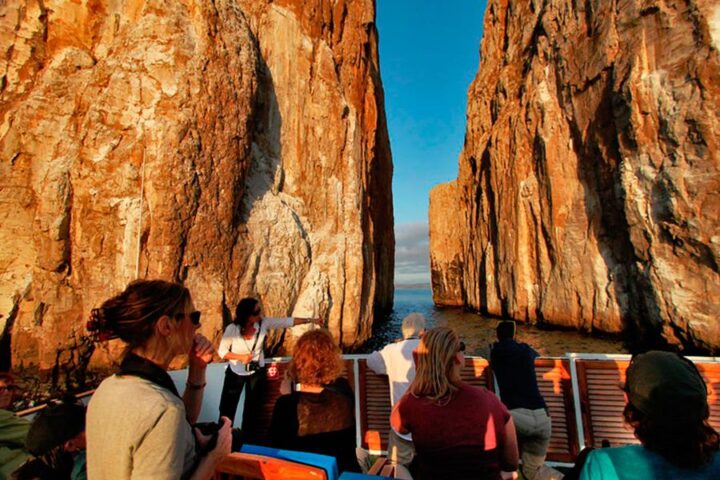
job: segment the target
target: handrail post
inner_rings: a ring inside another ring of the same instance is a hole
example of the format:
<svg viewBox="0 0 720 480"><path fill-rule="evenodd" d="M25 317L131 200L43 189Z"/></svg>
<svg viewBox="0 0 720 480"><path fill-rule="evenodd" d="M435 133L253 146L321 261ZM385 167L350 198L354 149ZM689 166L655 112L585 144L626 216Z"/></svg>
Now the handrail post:
<svg viewBox="0 0 720 480"><path fill-rule="evenodd" d="M354 386L355 384L354 392L355 404L356 444L356 448L362 448L361 420L360 397L360 390L359 385L360 385L359 362L359 358L353 358L353 364Z"/></svg>
<svg viewBox="0 0 720 480"><path fill-rule="evenodd" d="M572 389L575 414L576 430L578 438L578 446L580 452L585 448L585 435L582 414L580 396L581 394L579 386L578 374L576 364L577 357L575 353L569 353L567 354L570 364L570 372Z"/></svg>

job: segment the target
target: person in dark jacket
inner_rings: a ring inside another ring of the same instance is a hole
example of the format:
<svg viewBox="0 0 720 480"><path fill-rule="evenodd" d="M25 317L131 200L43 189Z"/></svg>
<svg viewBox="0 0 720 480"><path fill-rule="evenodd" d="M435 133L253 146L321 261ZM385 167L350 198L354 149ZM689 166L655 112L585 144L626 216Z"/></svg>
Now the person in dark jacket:
<svg viewBox="0 0 720 480"><path fill-rule="evenodd" d="M30 428L25 442L26 448L34 457L19 468L10 478L14 480L60 480L64 479L83 480L87 479L85 464L85 450L86 446L85 431L85 419L86 409L83 404L73 403L72 398L62 403L49 405L36 416Z"/></svg>
<svg viewBox="0 0 720 480"><path fill-rule="evenodd" d="M515 341L515 321L501 321L496 330L498 341L491 346L490 365L497 380L501 399L510 411L515 424L522 461L522 474L529 480L554 479L562 478L562 474L544 465L551 434L551 420L547 412L546 404L539 390L537 382L534 361L539 355L534 349L527 344Z"/></svg>
<svg viewBox="0 0 720 480"><path fill-rule="evenodd" d="M278 448L335 456L340 471L360 472L355 452L355 424L353 391L346 379L342 377L344 366L340 350L327 330L318 329L306 332L298 339L283 389L290 392L279 398L275 404L269 433L271 445Z"/></svg>

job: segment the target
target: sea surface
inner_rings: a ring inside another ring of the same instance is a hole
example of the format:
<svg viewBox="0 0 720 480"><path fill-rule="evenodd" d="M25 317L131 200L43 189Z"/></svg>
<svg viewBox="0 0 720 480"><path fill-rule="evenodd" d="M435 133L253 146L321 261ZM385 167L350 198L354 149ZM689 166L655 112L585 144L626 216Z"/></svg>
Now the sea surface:
<svg viewBox="0 0 720 480"><path fill-rule="evenodd" d="M437 307L433 304L431 288L395 288L394 310L384 318L376 319L373 329L373 337L356 353L368 353L378 349L400 338L401 334L400 326L403 318L411 312L423 313L427 321L426 329L438 326L448 326L456 330L467 346L466 354L486 356L488 353L488 345L495 341L495 328L499 320L495 318L487 318L460 308ZM627 353L621 340L609 336L601 337L579 332L539 327L518 323L517 330L518 340L529 344L543 356L561 356L568 352L583 353Z"/></svg>

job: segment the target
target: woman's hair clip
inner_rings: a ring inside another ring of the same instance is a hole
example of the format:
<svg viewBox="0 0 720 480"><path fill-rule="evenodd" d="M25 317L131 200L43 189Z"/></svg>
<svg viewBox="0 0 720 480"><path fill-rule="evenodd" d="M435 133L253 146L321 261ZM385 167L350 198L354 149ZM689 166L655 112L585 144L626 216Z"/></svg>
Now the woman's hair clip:
<svg viewBox="0 0 720 480"><path fill-rule="evenodd" d="M88 331L96 342L100 342L110 340L117 337L117 335L110 331L107 324L107 319L102 308L96 308L91 310L90 319L86 325Z"/></svg>

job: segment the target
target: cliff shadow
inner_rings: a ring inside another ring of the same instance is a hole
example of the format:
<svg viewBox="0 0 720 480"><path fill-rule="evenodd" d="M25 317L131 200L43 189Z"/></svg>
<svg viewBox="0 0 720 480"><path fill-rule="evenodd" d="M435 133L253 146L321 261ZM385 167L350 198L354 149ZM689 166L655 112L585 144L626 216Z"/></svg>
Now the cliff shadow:
<svg viewBox="0 0 720 480"><path fill-rule="evenodd" d="M578 162L578 179L584 190L584 206L589 228L597 242L598 249L609 274L607 288L611 288L620 310L622 326L622 336L627 349L633 353L650 348L667 348L667 342L663 341L659 306L645 275L638 266L642 262L636 255L630 235L630 228L624 209L625 198L620 186L620 166L621 162L620 141L632 142L624 129L630 124L631 109L624 98L612 88L616 73L614 67L609 67L601 75L585 86L586 90L594 87L601 97L589 123L584 129L578 124L575 115L568 122ZM571 96L583 94L585 90L558 96L564 109L573 112Z"/></svg>
<svg viewBox="0 0 720 480"><path fill-rule="evenodd" d="M281 138L282 120L272 74L268 65L262 54L256 35L251 33L254 42L258 53L258 57L256 69L258 81L254 99L253 117L250 119L252 136L249 168L244 179L244 192L240 207L238 219L240 223L246 223L254 204L261 199L268 191L281 191L284 180L281 161L282 149Z"/></svg>

